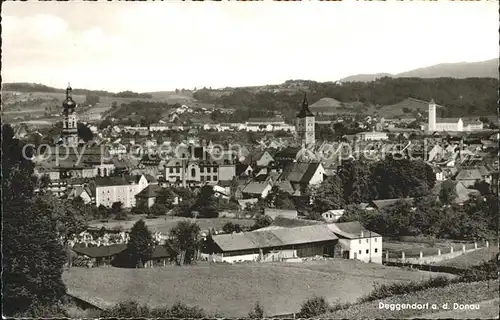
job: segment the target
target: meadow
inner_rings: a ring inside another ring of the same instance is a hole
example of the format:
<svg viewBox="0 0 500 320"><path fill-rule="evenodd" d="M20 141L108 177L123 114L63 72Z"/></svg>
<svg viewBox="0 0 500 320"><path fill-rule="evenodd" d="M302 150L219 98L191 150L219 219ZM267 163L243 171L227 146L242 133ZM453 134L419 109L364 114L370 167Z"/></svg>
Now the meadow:
<svg viewBox="0 0 500 320"><path fill-rule="evenodd" d="M243 317L259 301L268 316L298 312L302 303L314 295L326 297L329 302L353 302L372 291L374 284L426 279L440 274L417 271L413 271L343 259L333 259L324 261L310 261L303 263L255 264L250 263L230 265L205 263L180 267L174 266L146 269L124 269L109 267L85 269L81 268L73 268L63 273L63 278L70 294L91 302L98 306L105 308L123 300L134 299L153 307L173 304L178 301L191 305L196 305L206 310L208 314L229 317Z"/></svg>
<svg viewBox="0 0 500 320"><path fill-rule="evenodd" d="M439 250L441 250L441 254L450 253L451 251L451 247L453 247L454 252L462 250L462 246L465 245L467 251L474 248L474 243L459 243L446 240L436 240L432 242L394 241L384 241L383 244L384 258L387 251L389 252L389 258L401 258L401 254L404 250L406 258L410 258L419 257L421 251L424 256L437 255ZM484 246L484 243L478 243L478 247Z"/></svg>
<svg viewBox="0 0 500 320"><path fill-rule="evenodd" d="M438 266L445 266L459 268L467 268L473 266L479 265L494 258L499 251L498 247L491 245L490 248L482 248L478 250L466 253L454 258L445 260L439 262L434 264Z"/></svg>
<svg viewBox="0 0 500 320"><path fill-rule="evenodd" d="M157 232L167 233L181 221L186 220L195 221L203 232L213 228L216 230L221 230L225 223L230 222L244 226L251 226L254 224L254 220L248 219L224 218L218 218L208 219L204 218L190 219L181 217L169 216L162 217L151 219L147 219L142 215L139 216L133 216L131 220L102 222L96 221L91 222L88 224L92 227L100 228L104 227L108 229L120 228L124 230L130 230L136 221L143 218L149 229L153 232L159 231Z"/></svg>

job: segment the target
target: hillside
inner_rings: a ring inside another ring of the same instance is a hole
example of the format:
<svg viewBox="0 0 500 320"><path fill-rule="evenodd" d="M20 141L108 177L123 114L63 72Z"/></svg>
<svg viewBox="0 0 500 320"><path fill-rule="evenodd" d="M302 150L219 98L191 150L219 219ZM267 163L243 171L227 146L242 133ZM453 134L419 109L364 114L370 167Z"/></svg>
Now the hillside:
<svg viewBox="0 0 500 320"><path fill-rule="evenodd" d="M160 268L132 269L107 267L103 268L72 268L63 274L63 279L70 294L95 303L103 308L135 296L138 302L147 304L151 307L174 304L177 300L187 304L200 306L209 313L229 317L244 317L258 300L268 316L291 313L299 311L301 303L313 295L325 296L330 302L339 299L343 302L352 302L371 291L375 283L384 283L414 280L436 276L435 273L412 271L349 260L336 259L331 261L313 261L296 264L236 264L232 265L220 264L201 264L182 266L168 266Z"/></svg>
<svg viewBox="0 0 500 320"><path fill-rule="evenodd" d="M339 80L341 82L367 82L374 81L382 77L401 78L437 78L448 77L460 79L477 77L480 78L498 78L498 59L485 60L487 61L473 62L449 63L445 63L416 69L400 73L394 75L389 73L361 74L349 76Z"/></svg>
<svg viewBox="0 0 500 320"><path fill-rule="evenodd" d="M394 76L398 78L405 77L434 78L442 77L463 78L479 77L498 78L498 59L486 60L488 61L474 62L450 63L446 63L417 69L397 74Z"/></svg>
<svg viewBox="0 0 500 320"><path fill-rule="evenodd" d="M359 74L346 77L338 81L343 82L370 82L385 77L391 77L395 76L389 73L377 73L375 74Z"/></svg>

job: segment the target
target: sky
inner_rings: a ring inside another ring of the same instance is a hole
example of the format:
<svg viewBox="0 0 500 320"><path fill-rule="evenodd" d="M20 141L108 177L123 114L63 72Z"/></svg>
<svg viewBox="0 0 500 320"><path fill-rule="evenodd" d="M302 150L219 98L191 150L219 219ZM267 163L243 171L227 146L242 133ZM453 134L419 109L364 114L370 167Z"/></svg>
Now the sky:
<svg viewBox="0 0 500 320"><path fill-rule="evenodd" d="M386 72L397 73L440 63L481 61L498 57L499 30L498 1L463 2L429 1L401 2L359 2L346 0L342 2L176 2L88 2L74 1L59 3L4 2L2 13L2 77L4 82L32 82L62 88L69 82L76 88L99 89L117 92L127 90L139 92L172 90L178 88L244 86L282 83L290 79L304 79L320 81L334 81L353 74Z"/></svg>

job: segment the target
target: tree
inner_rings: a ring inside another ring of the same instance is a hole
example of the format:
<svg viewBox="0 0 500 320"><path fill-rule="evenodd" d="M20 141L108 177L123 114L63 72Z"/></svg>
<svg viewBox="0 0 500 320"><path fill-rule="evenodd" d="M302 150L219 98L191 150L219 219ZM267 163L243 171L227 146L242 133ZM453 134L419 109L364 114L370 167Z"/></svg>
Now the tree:
<svg viewBox="0 0 500 320"><path fill-rule="evenodd" d="M315 296L310 299L306 301L302 304L301 309L298 315L299 318L312 318L326 313L330 310L330 306L324 297L317 297Z"/></svg>
<svg viewBox="0 0 500 320"><path fill-rule="evenodd" d="M251 230L255 230L263 228L269 226L272 222L273 221L271 217L267 215L261 215L255 219L254 225L252 226Z"/></svg>
<svg viewBox="0 0 500 320"><path fill-rule="evenodd" d="M237 233L242 232L242 228L240 224L234 224L231 222L227 222L222 228L222 229L224 233L228 234L236 232Z"/></svg>
<svg viewBox="0 0 500 320"><path fill-rule="evenodd" d="M157 191L157 194L155 202L162 205L168 210L172 209L174 207L174 203L176 195L175 194L171 188L162 188Z"/></svg>
<svg viewBox="0 0 500 320"><path fill-rule="evenodd" d="M342 182L344 195L344 199L347 204L367 202L373 199L372 178L371 166L368 162L349 160L347 161L343 161L338 174Z"/></svg>
<svg viewBox="0 0 500 320"><path fill-rule="evenodd" d="M84 124L80 122L78 122L77 127L78 137L82 139L83 141L87 142L92 140L93 138L93 134L89 127Z"/></svg>
<svg viewBox="0 0 500 320"><path fill-rule="evenodd" d="M178 260L178 264L182 266L185 263L191 263L195 257L195 255L198 249L199 245L198 237L200 230L199 226L195 223L187 220L183 221L180 221L174 228L170 230L170 243L175 251L179 253Z"/></svg>
<svg viewBox="0 0 500 320"><path fill-rule="evenodd" d="M150 231L142 219L135 223L130 232L130 239L127 245L127 251L131 260L132 264L136 266L142 266L146 258L150 256L153 250L154 241Z"/></svg>
<svg viewBox="0 0 500 320"><path fill-rule="evenodd" d="M449 205L453 203L457 196L456 189L456 182L451 180L447 180L442 183L441 188L439 192L439 198L442 204Z"/></svg>
<svg viewBox="0 0 500 320"><path fill-rule="evenodd" d="M473 186L474 187L472 188L477 190L484 196L492 193L491 190L491 185L485 181L483 180L481 181L476 181Z"/></svg>
<svg viewBox="0 0 500 320"><path fill-rule="evenodd" d="M92 106L100 102L100 97L97 95L86 95L85 102L87 104Z"/></svg>
<svg viewBox="0 0 500 320"><path fill-rule="evenodd" d="M213 188L210 186L205 186L201 188L196 201L195 208L199 213L200 216L206 218L218 218L218 203L217 199L214 194Z"/></svg>
<svg viewBox="0 0 500 320"><path fill-rule="evenodd" d="M342 187L342 181L336 176L326 179L325 179L313 193L313 202L312 207L314 212L323 213L329 210L342 209L345 205L343 188Z"/></svg>
<svg viewBox="0 0 500 320"><path fill-rule="evenodd" d="M267 201L270 206L279 209L289 209L291 210L296 208L293 199L291 195L283 191L276 186L273 186L273 187L266 198Z"/></svg>
<svg viewBox="0 0 500 320"><path fill-rule="evenodd" d="M111 212L114 216L116 220L124 220L127 218L127 214L123 208L123 203L119 201L113 203L111 208Z"/></svg>
<svg viewBox="0 0 500 320"><path fill-rule="evenodd" d="M248 314L248 318L253 319L262 319L264 316L264 310L260 304L261 303L257 302L254 307Z"/></svg>
<svg viewBox="0 0 500 320"><path fill-rule="evenodd" d="M161 216L166 214L167 210L167 209L164 204L155 202L151 208L150 207L149 214L151 214L153 216Z"/></svg>
<svg viewBox="0 0 500 320"><path fill-rule="evenodd" d="M34 191L36 180L33 176L33 163L22 155L23 144L14 137L14 133L10 125L2 125L2 175L3 235L9 235L3 237L2 249L3 259L2 281L3 313L12 317L42 307L50 307L56 305L67 292L61 276L66 259L66 255L56 229L57 222L53 217L50 210L56 208L48 206L42 197L35 196Z"/></svg>

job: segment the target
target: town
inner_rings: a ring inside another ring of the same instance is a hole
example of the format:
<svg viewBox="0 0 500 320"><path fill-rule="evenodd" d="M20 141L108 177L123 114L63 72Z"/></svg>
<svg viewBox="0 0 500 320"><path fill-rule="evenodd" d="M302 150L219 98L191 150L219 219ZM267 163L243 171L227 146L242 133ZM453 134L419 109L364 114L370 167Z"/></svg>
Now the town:
<svg viewBox="0 0 500 320"><path fill-rule="evenodd" d="M283 17L234 8L200 12L169 5L175 15L145 6L134 14L119 3L114 6L76 3L49 14L41 6L25 13L10 3L4 37L9 48L3 75L8 82L2 83L2 280L5 318L146 318L167 319L245 318L331 319L340 318L498 318L499 308L499 183L498 58L487 60L484 55L458 55L462 62L437 55L448 45L455 52L466 51L450 40L433 50L409 54L404 44L370 43L367 30L365 40L348 44L347 38L360 39L350 21L324 7L315 11L318 18L312 25L304 24L307 51L296 49L297 40L278 32L279 27L243 26L239 20L250 17L295 28L298 16L283 9ZM436 28L403 35L416 41L416 35L449 39L455 31ZM397 42L401 36L364 17L361 25ZM407 10L399 24L407 33L423 14ZM336 16L335 23L322 20L323 9ZM483 20L471 20L472 28L484 31ZM368 48L374 58L355 56ZM462 21L450 19L443 24L458 27ZM232 24L244 40L227 31ZM144 25L137 29L128 27L132 20ZM186 31L180 25L192 25L197 31ZM475 51L492 51L477 43ZM19 43L32 49L16 52ZM320 38L321 50L311 55ZM213 24L218 31L205 31Z"/></svg>

